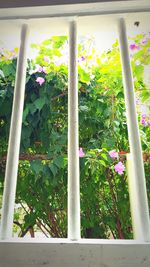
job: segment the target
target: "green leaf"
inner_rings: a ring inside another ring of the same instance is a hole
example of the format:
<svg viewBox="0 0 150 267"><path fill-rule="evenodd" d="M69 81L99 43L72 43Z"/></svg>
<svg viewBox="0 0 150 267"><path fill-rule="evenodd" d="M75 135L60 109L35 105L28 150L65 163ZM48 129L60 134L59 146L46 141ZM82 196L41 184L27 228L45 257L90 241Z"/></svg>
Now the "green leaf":
<svg viewBox="0 0 150 267"><path fill-rule="evenodd" d="M106 119L105 121L105 125L108 129L109 127L111 122L110 119Z"/></svg>
<svg viewBox="0 0 150 267"><path fill-rule="evenodd" d="M79 68L79 82L85 83L89 83L91 79L90 76L91 75L83 70L84 69Z"/></svg>
<svg viewBox="0 0 150 267"><path fill-rule="evenodd" d="M114 120L114 124L118 127L119 127L120 123L119 121Z"/></svg>
<svg viewBox="0 0 150 267"><path fill-rule="evenodd" d="M7 65L3 65L3 70L2 68L5 77L10 76L11 75L12 77L12 75L15 76L16 70L13 65L14 64L9 64Z"/></svg>
<svg viewBox="0 0 150 267"><path fill-rule="evenodd" d="M49 166L51 171L53 175L54 176L55 176L58 170L58 169L55 164L51 163Z"/></svg>
<svg viewBox="0 0 150 267"><path fill-rule="evenodd" d="M101 160L99 160L100 164L102 164L105 168L106 166L106 165L105 161Z"/></svg>
<svg viewBox="0 0 150 267"><path fill-rule="evenodd" d="M101 99L98 99L96 100L102 103L104 103L104 99L102 97Z"/></svg>
<svg viewBox="0 0 150 267"><path fill-rule="evenodd" d="M2 70L0 70L0 76L4 78L4 74Z"/></svg>
<svg viewBox="0 0 150 267"><path fill-rule="evenodd" d="M32 115L36 112L37 109L35 105L33 104L28 104L28 107Z"/></svg>
<svg viewBox="0 0 150 267"><path fill-rule="evenodd" d="M108 160L107 155L103 153L102 152L101 156L103 159Z"/></svg>
<svg viewBox="0 0 150 267"><path fill-rule="evenodd" d="M32 170L37 174L38 174L43 171L43 165L41 161L37 160L33 161L32 161L30 165Z"/></svg>
<svg viewBox="0 0 150 267"><path fill-rule="evenodd" d="M51 45L52 41L53 40L49 39L42 42L42 44L46 46Z"/></svg>
<svg viewBox="0 0 150 267"><path fill-rule="evenodd" d="M29 112L29 109L27 105L23 113L23 121L24 123Z"/></svg>
<svg viewBox="0 0 150 267"><path fill-rule="evenodd" d="M89 107L85 105L83 106L78 107L80 108L80 111L87 112L89 111Z"/></svg>
<svg viewBox="0 0 150 267"><path fill-rule="evenodd" d="M34 105L35 105L38 110L39 108L39 111L42 109L46 101L46 99L44 98L40 98L34 101Z"/></svg>
<svg viewBox="0 0 150 267"><path fill-rule="evenodd" d="M7 94L7 90L0 90L0 98L5 99L5 98Z"/></svg>
<svg viewBox="0 0 150 267"><path fill-rule="evenodd" d="M53 162L58 168L62 168L64 165L64 160L62 156L60 156L56 158Z"/></svg>

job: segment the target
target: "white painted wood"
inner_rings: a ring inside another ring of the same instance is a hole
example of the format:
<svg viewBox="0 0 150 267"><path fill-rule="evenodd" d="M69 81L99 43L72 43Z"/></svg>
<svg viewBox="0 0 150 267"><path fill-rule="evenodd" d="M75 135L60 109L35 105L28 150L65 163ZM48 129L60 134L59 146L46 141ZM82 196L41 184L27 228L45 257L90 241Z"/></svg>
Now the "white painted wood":
<svg viewBox="0 0 150 267"><path fill-rule="evenodd" d="M116 27L117 19L121 16L118 14L111 15L96 15L78 16L78 35L86 35L98 33L100 37L100 33L105 34L107 42L111 44L111 34L116 35ZM29 39L33 42L41 42L47 38L54 35L68 35L68 17L48 17L50 18L36 19L38 18L28 19L28 23L30 30L30 34ZM127 35L131 36L135 33L140 31L139 30L147 32L149 31L150 17L150 12L137 12L125 14L126 19L126 23L129 31ZM18 39L21 26L24 22L24 20L19 20L12 19L14 20L0 20L0 35L3 36L3 40L7 43L6 39L9 42L13 42L12 45L18 47ZM134 24L135 21L140 21L140 27L136 27ZM102 45L104 38L102 34ZM37 40L37 36L40 38ZM12 10L11 14L14 12Z"/></svg>
<svg viewBox="0 0 150 267"><path fill-rule="evenodd" d="M80 195L79 166L79 152L78 129L78 81L77 58L77 24L75 20L72 20L69 25L69 65L68 88L68 238L72 240L76 240L80 238Z"/></svg>
<svg viewBox="0 0 150 267"><path fill-rule="evenodd" d="M136 233L138 233L142 230L140 230L141 225L139 223L139 216L138 209L139 211L138 204L136 189L136 181L134 173L133 164L133 160L131 154L127 154L126 158L127 158L126 166L127 166L128 183L129 189L130 204L131 210L132 223L134 236L135 240L136 238Z"/></svg>
<svg viewBox="0 0 150 267"><path fill-rule="evenodd" d="M137 243L133 241L105 240L89 240L87 239L80 242L70 242L63 240L57 240L50 243L47 241L42 240L38 241L33 240L31 241L23 239L23 241L8 241L0 242L0 267L43 267L41 266L49 267L78 267L76 266L84 267L150 267L150 243Z"/></svg>
<svg viewBox="0 0 150 267"><path fill-rule="evenodd" d="M29 7L36 6L46 6L59 5L74 4L85 3L89 3L89 1L85 0L50 0L52 1L46 0L28 0L24 1L16 0L12 2L12 0L6 0L2 2L0 2L0 8L18 7L22 7L29 6ZM90 0L90 3L101 2L106 2L111 0ZM116 0L115 0L113 1L118 1ZM122 0L120 1L125 1L123 0Z"/></svg>
<svg viewBox="0 0 150 267"><path fill-rule="evenodd" d="M105 2L105 4L102 2L94 3L90 3L78 4L74 5L74 4L59 5L49 6L41 6L13 8L1 8L0 11L0 19L23 19L53 17L57 17L78 16L98 15L110 14L128 13L141 12L146 12L150 11L150 1L148 0L135 0L133 1L113 1Z"/></svg>
<svg viewBox="0 0 150 267"><path fill-rule="evenodd" d="M16 81L15 85L14 94L13 104L10 129L9 142L7 156L6 168L5 177L4 187L3 200L2 208L1 231L1 238L4 239L10 237L12 234L13 221L14 209L15 197L17 177L18 168L19 154L20 144L21 132L22 120L24 100L25 85L26 75L26 61L27 49L28 31L28 27L25 23L22 27L21 36L21 41L19 55L17 63Z"/></svg>
<svg viewBox="0 0 150 267"><path fill-rule="evenodd" d="M146 187L144 169L143 161L142 156L142 152L137 118L135 101L134 88L131 68L129 54L128 43L126 29L125 21L122 17L118 21L118 28L120 49L121 55L122 67L122 71L124 87L125 100L127 117L127 121L129 141L132 161L132 175L129 168L129 178L132 179L131 184L134 180L134 188L130 187L131 200L132 212L134 210L131 215L136 216L133 218L134 224L134 234L136 239L147 241L150 241L150 225L148 205Z"/></svg>

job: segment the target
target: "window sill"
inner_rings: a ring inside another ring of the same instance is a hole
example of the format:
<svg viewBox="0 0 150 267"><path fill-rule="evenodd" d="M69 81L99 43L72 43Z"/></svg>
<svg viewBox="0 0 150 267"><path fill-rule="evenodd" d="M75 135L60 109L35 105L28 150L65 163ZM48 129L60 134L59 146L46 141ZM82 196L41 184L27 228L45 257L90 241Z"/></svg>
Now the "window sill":
<svg viewBox="0 0 150 267"><path fill-rule="evenodd" d="M78 267L76 266L85 267L146 267L150 266L150 243L145 243L133 240L118 240L82 239L78 241L71 241L67 239L40 239L12 238L4 241L0 240L0 257L1 261L0 266L5 267L36 267L40 266L59 267Z"/></svg>

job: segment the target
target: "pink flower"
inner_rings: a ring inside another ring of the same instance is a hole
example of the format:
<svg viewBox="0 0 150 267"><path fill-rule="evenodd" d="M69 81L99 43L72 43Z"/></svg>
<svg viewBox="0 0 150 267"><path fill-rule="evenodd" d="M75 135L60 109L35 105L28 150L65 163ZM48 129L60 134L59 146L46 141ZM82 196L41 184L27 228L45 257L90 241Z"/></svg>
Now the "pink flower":
<svg viewBox="0 0 150 267"><path fill-rule="evenodd" d="M83 56L81 56L78 60L79 63L83 61L85 61L86 58Z"/></svg>
<svg viewBox="0 0 150 267"><path fill-rule="evenodd" d="M149 39L145 38L144 39L143 38L141 42L143 43L141 44L146 44L148 40Z"/></svg>
<svg viewBox="0 0 150 267"><path fill-rule="evenodd" d="M37 77L36 82L37 82L41 85L40 86L45 82L45 79L42 77Z"/></svg>
<svg viewBox="0 0 150 267"><path fill-rule="evenodd" d="M146 119L147 115L146 117L146 114L142 114L142 119Z"/></svg>
<svg viewBox="0 0 150 267"><path fill-rule="evenodd" d="M85 156L85 154L82 147L80 147L79 150L79 157L81 158Z"/></svg>
<svg viewBox="0 0 150 267"><path fill-rule="evenodd" d="M146 118L142 118L141 120L141 124L145 126L147 125L147 123L145 119Z"/></svg>
<svg viewBox="0 0 150 267"><path fill-rule="evenodd" d="M35 72L41 72L39 73L43 72L43 67L39 65L37 65L36 68Z"/></svg>
<svg viewBox="0 0 150 267"><path fill-rule="evenodd" d="M36 68L34 72L35 74L37 72L42 73L42 72L46 74L47 72L46 73L46 68L39 65L36 65Z"/></svg>
<svg viewBox="0 0 150 267"><path fill-rule="evenodd" d="M12 52L12 55L8 58L11 60L12 60L17 57L17 55L15 51L14 50L10 51Z"/></svg>
<svg viewBox="0 0 150 267"><path fill-rule="evenodd" d="M46 75L47 73L47 71L45 67L43 67L43 71Z"/></svg>
<svg viewBox="0 0 150 267"><path fill-rule="evenodd" d="M112 150L109 152L109 156L112 158L118 158L118 152L115 151L117 150Z"/></svg>
<svg viewBox="0 0 150 267"><path fill-rule="evenodd" d="M115 165L114 168L116 172L120 175L123 174L123 173L125 169L125 166L121 163L123 162L117 162L119 163Z"/></svg>
<svg viewBox="0 0 150 267"><path fill-rule="evenodd" d="M44 56L44 60L45 62L50 63L50 59L49 56Z"/></svg>
<svg viewBox="0 0 150 267"><path fill-rule="evenodd" d="M150 126L150 117L148 115L144 114L141 115L141 119L140 123L144 126Z"/></svg>
<svg viewBox="0 0 150 267"><path fill-rule="evenodd" d="M140 49L139 48L139 46L135 44L130 44L129 48L132 50Z"/></svg>

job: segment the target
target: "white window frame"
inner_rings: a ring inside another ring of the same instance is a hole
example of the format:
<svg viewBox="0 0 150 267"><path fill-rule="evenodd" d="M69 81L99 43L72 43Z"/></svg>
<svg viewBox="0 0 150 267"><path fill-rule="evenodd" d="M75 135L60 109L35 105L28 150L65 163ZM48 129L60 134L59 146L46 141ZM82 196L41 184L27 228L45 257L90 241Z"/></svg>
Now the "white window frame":
<svg viewBox="0 0 150 267"><path fill-rule="evenodd" d="M108 246L110 246L110 252L111 256L115 244L115 256L118 248L123 258L125 248L128 255L130 250L141 253L142 257L146 257L145 263L150 262L149 250L150 240L150 227L148 207L142 153L138 128L135 105L133 81L129 55L125 20L126 14L136 12L140 13L150 11L150 5L149 1L111 1L112 5L109 3L96 3L40 7L28 8L0 9L0 20L23 19L25 20L33 18L60 17L68 17L72 19L69 23L70 51L69 73L71 73L69 83L70 93L68 97L69 103L68 124L69 128L68 135L68 144L69 148L68 159L69 163L68 186L68 239L49 239L45 241L40 239L39 241L31 239L26 242L24 238L15 240L11 237L12 233L13 213L15 198L19 152L22 117L24 96L25 84L26 56L28 33L28 25L24 22L22 27L21 40L17 71L14 99L12 115L6 171L3 204L2 218L0 247L2 248L1 256L7 263L10 267L10 262L6 258L6 253L4 253L5 244L13 244L14 251L20 251L19 260L22 254L24 260L20 266L25 266L25 258L22 253L21 244L24 244L24 248L28 251L27 244L32 246L31 250L33 254L36 252L34 244L39 249L39 244L43 243L46 250L51 248L51 254L56 244L57 248L53 254L57 257L58 252L60 260L62 255L59 251L61 242L65 244L65 250L63 255L68 255L69 244L78 244L77 250L79 255L80 246L85 249L86 254L89 250L88 244L93 254L95 249L97 250L93 264L101 263L105 267L105 260L109 261L108 257L99 258L98 250L108 252ZM130 197L135 240L92 240L80 239L80 212L79 189L79 169L78 146L78 113L77 78L77 23L74 16L81 17L81 16L106 15L116 15L116 25L118 29L123 74L125 98L128 117L129 140L130 144L131 154L127 159L128 163ZM141 266L138 260L134 260L134 255L130 255L131 260L136 267ZM118 264L116 261L117 258L113 257L113 264ZM57 266L57 261L56 259L53 266ZM17 119L18 124L12 123ZM123 244L123 251L119 248ZM76 257L72 256L75 262ZM135 185L136 190L132 190ZM92 267L98 265L88 265ZM120 265L110 265L114 267ZM134 131L132 125L135 125ZM28 258L31 257L30 252ZM68 260L72 260L69 256ZM91 260L88 255L88 260ZM21 99L19 102L18 97Z"/></svg>

